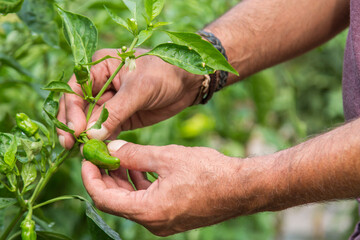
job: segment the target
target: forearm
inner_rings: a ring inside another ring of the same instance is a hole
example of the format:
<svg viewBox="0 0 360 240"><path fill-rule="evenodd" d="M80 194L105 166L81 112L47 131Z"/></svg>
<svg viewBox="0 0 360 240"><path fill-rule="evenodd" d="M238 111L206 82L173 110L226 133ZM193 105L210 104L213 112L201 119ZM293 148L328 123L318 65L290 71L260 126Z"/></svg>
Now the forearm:
<svg viewBox="0 0 360 240"><path fill-rule="evenodd" d="M251 213L262 211L270 211L279 210L298 205L329 200L355 198L360 196L360 133L360 119L356 120L329 132L291 148L274 154L262 157L257 157L244 162L239 175L246 178L240 180L247 182L241 195L256 196L250 209L246 209Z"/></svg>
<svg viewBox="0 0 360 240"><path fill-rule="evenodd" d="M263 69L294 57L307 51L325 42L349 25L349 0L269 0L265 1L261 0L244 0L220 18L205 28L205 30L213 33L220 39L226 50L230 62L240 74L240 78L233 75L229 76L228 85Z"/></svg>

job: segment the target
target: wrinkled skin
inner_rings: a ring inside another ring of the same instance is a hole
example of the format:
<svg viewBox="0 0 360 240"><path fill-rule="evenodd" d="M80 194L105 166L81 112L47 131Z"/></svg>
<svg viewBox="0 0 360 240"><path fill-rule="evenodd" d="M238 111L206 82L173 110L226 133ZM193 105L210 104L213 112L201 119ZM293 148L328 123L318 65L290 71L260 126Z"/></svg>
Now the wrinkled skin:
<svg viewBox="0 0 360 240"><path fill-rule="evenodd" d="M166 63L154 56L146 56L136 60L136 69L131 72L124 68L117 75L108 89L98 103L93 112L88 125L86 122L86 115L88 103L77 96L72 94L65 94L60 101L60 105L58 117L59 120L75 130L75 134L79 134L93 124L97 120L101 112L102 106L106 101L106 107L109 112L109 117L100 130L92 130L88 131L89 137L104 140L110 138L115 138L121 131L128 130L151 125L166 119L181 111L193 103L199 90L203 77L187 73L183 70ZM93 90L93 95L95 96L120 63L118 59L107 59L91 68L91 77L94 81ZM68 149L74 144L74 139L70 134L58 129L59 139L61 144ZM117 56L115 49L104 49L96 52L93 59L95 61L107 55ZM80 85L76 83L74 75L70 80L69 84L76 93L82 94ZM140 54L146 50L139 49L136 54Z"/></svg>

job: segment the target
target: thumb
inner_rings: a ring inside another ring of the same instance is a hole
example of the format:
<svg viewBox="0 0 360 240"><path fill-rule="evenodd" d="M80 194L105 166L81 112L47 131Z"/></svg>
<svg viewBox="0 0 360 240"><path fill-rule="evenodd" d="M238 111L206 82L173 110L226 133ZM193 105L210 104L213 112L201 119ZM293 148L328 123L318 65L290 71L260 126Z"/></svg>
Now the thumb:
<svg viewBox="0 0 360 240"><path fill-rule="evenodd" d="M120 165L125 168L145 172L155 172L161 175L167 171L167 166L165 156L168 156L165 151L166 147L152 146L145 146L131 143L121 140L116 140L109 143L107 147L111 155L120 158Z"/></svg>
<svg viewBox="0 0 360 240"><path fill-rule="evenodd" d="M114 133L118 134L116 131L124 128L123 123L129 122L129 118L139 109L142 104L141 99L137 94L131 94L132 91L126 88L120 88L120 90L110 99L106 102L105 106L109 113L108 119L103 123L100 129L93 129L86 131L90 138L94 138L104 140ZM88 130L95 123L100 116L103 106L101 106L93 113L89 121L87 128Z"/></svg>

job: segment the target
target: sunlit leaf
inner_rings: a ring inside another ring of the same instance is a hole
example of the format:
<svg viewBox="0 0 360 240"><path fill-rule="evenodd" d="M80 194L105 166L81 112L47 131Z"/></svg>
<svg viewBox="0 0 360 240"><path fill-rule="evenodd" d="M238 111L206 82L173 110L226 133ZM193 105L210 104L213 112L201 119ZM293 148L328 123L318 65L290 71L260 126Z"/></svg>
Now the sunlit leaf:
<svg viewBox="0 0 360 240"><path fill-rule="evenodd" d="M211 73L215 70L205 65L203 60L199 54L195 51L187 47L172 43L164 43L166 44L161 44L156 47L152 50L142 55L152 55L160 57L164 61L177 66L191 73L196 74L203 75Z"/></svg>
<svg viewBox="0 0 360 240"><path fill-rule="evenodd" d="M55 92L59 92L70 93L75 94L75 93L67 83L60 81L52 81L44 87L41 89Z"/></svg>
<svg viewBox="0 0 360 240"><path fill-rule="evenodd" d="M131 32L129 27L126 21L116 14L110 9L105 6L104 7L109 15L113 21L126 29Z"/></svg>
<svg viewBox="0 0 360 240"><path fill-rule="evenodd" d="M140 46L141 45L151 37L153 33L153 30L151 29L147 29L149 30L144 30L140 31L139 35L138 36L139 39L136 45L136 47Z"/></svg>
<svg viewBox="0 0 360 240"><path fill-rule="evenodd" d="M76 14L66 11L58 7L58 11L63 21L63 26L64 34L73 52L74 60L76 64L83 64L91 62L91 59L96 49L98 36L97 30L95 26L89 18Z"/></svg>
<svg viewBox="0 0 360 240"><path fill-rule="evenodd" d="M150 22L158 16L161 12L163 8L165 0L145 0L145 10L149 18Z"/></svg>
<svg viewBox="0 0 360 240"><path fill-rule="evenodd" d="M237 71L231 66L225 58L212 44L207 41L203 40L198 34L190 33L170 32L166 32L174 43L186 46L190 48L195 50L203 59L206 65L216 70L221 70L230 72L234 74L238 75Z"/></svg>
<svg viewBox="0 0 360 240"><path fill-rule="evenodd" d="M17 141L15 137L12 137L11 143L10 144L4 155L4 162L9 165L10 169L11 169L15 166L16 160L15 156L17 151Z"/></svg>

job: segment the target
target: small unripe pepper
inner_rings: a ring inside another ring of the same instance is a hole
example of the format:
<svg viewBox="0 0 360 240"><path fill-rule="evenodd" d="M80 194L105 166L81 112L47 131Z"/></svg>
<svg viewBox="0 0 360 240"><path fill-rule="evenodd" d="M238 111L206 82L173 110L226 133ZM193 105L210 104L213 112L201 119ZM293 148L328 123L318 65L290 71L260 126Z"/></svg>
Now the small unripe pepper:
<svg viewBox="0 0 360 240"><path fill-rule="evenodd" d="M107 148L106 144L102 141L95 139L91 139L85 143L83 149L83 155L85 159L100 167L100 168L112 170L118 169L120 166L120 161L118 158L111 156Z"/></svg>
<svg viewBox="0 0 360 240"><path fill-rule="evenodd" d="M33 220L26 217L22 222L21 225L22 232L21 233L22 240L36 240L37 238L35 230L35 222Z"/></svg>
<svg viewBox="0 0 360 240"><path fill-rule="evenodd" d="M16 116L16 121L17 127L23 131L28 137L30 137L34 135L38 132L39 128L37 124L32 121L26 114L22 113L17 113Z"/></svg>
<svg viewBox="0 0 360 240"><path fill-rule="evenodd" d="M88 70L85 66L81 65L76 65L73 70L76 77L77 83L82 84L86 83L87 82L89 78L89 74Z"/></svg>

